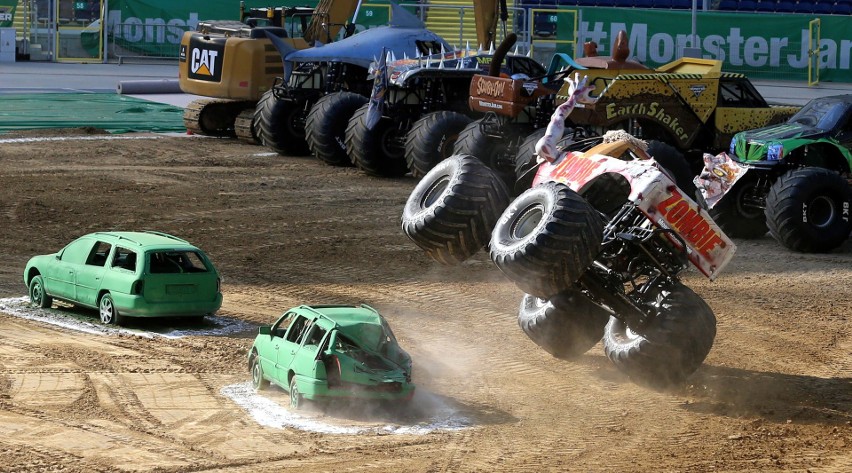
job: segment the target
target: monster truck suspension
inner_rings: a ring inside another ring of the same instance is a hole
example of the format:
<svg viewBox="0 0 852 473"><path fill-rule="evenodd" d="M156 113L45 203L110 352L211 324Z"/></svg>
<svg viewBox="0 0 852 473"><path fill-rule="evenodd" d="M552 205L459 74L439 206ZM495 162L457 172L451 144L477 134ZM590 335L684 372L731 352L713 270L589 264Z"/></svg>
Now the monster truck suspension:
<svg viewBox="0 0 852 473"><path fill-rule="evenodd" d="M676 232L655 226L632 202L627 202L605 226L602 247L595 261L579 280L594 301L610 311L612 315L625 321L628 326L640 329L648 324L653 314L649 299L656 296L648 291L653 288L674 286L676 275L688 265L685 249L686 245ZM671 239L676 240L681 249L672 244Z"/></svg>

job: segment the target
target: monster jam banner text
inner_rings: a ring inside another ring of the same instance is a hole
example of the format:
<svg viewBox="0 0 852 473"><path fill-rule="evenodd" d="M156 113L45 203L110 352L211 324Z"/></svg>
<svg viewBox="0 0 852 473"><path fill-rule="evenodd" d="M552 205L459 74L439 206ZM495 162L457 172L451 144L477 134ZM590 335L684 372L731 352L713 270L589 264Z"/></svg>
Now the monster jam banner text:
<svg viewBox="0 0 852 473"><path fill-rule="evenodd" d="M17 5L17 0L0 0L0 27L12 27L16 9Z"/></svg>
<svg viewBox="0 0 852 473"><path fill-rule="evenodd" d="M724 71L744 73L753 78L796 80L806 80L808 71L809 22L815 18L807 15L725 13L708 12L698 14L697 23L698 45L704 58L722 60ZM662 65L678 58L684 46L690 46L689 39L691 32L691 12L627 9L586 8L582 10L578 34L578 46L590 40L599 44L598 54L608 55L619 30L626 30L632 56L650 67ZM850 67L850 55L852 40L848 33L848 16L820 16L821 32L818 50L821 81L852 82Z"/></svg>

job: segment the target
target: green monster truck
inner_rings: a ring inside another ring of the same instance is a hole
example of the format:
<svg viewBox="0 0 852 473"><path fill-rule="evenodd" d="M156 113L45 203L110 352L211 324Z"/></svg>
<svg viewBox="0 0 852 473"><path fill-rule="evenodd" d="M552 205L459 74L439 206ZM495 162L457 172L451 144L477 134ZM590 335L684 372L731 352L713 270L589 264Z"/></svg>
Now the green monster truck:
<svg viewBox="0 0 852 473"><path fill-rule="evenodd" d="M852 95L840 95L814 99L783 124L738 133L731 141L730 154L745 170L711 210L711 214L728 235L744 238L755 238L763 235L769 230L778 241L788 248L803 252L827 252L840 246L848 237L852 228L850 213L852 194L849 183L852 159Z"/></svg>

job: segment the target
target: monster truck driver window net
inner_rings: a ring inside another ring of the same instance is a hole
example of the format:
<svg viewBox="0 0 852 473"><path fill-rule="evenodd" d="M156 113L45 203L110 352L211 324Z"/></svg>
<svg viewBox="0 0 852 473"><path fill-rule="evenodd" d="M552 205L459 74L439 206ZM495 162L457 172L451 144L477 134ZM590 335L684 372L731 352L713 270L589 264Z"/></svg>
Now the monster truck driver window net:
<svg viewBox="0 0 852 473"><path fill-rule="evenodd" d="M767 103L759 94L750 82L746 80L736 79L723 79L720 80L720 85L718 101L718 105L722 107L766 107Z"/></svg>
<svg viewBox="0 0 852 473"><path fill-rule="evenodd" d="M190 273L207 272L208 270L202 258L195 251L158 251L149 253L149 267L151 273Z"/></svg>

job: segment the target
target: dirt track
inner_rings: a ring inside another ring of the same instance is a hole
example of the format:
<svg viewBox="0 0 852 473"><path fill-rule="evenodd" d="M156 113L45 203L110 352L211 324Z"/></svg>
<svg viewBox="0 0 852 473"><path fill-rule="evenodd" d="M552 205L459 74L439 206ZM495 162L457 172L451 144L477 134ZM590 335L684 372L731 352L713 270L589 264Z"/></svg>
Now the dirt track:
<svg viewBox="0 0 852 473"><path fill-rule="evenodd" d="M612 471L633 472L781 471L852 472L852 309L852 242L830 255L805 255L787 252L768 236L756 241L738 241L739 250L724 276L712 284L693 270L684 280L706 300L718 316L718 336L707 361L684 387L663 393L633 384L611 366L598 345L576 362L558 361L532 344L514 321L522 293L504 278L483 253L459 268L445 268L429 261L399 230L399 215L414 180L375 180L348 168L331 168L314 159L270 156L262 148L211 139L134 137L138 139L0 143L0 299L25 296L21 273L29 256L56 251L77 235L103 229L154 229L177 234L205 249L224 275L225 303L219 315L256 325L270 322L285 309L300 303L370 303L385 314L414 361L418 395L413 413L364 412L357 408L303 414L319 422L337 426L427 425L439 409L465 421L461 429L434 428L419 432L370 428L353 435L264 426L222 391L248 382L245 355L253 336L250 330L225 336L143 337L130 334L92 334L0 312L0 471L158 471L401 471L424 472ZM270 390L263 398L286 406L284 391Z"/></svg>

